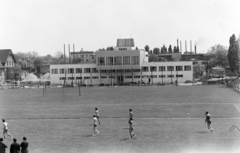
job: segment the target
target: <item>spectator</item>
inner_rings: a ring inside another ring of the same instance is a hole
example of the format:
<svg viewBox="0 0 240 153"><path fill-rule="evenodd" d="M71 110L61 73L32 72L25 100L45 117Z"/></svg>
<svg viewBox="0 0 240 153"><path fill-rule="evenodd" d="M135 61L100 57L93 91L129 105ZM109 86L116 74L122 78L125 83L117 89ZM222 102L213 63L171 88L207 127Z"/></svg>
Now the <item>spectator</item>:
<svg viewBox="0 0 240 153"><path fill-rule="evenodd" d="M3 138L0 138L0 153L5 153L5 151L7 147L2 141L3 141Z"/></svg>
<svg viewBox="0 0 240 153"><path fill-rule="evenodd" d="M14 137L13 142L10 147L10 153L19 153L20 149L20 145L17 143L17 139L15 138Z"/></svg>

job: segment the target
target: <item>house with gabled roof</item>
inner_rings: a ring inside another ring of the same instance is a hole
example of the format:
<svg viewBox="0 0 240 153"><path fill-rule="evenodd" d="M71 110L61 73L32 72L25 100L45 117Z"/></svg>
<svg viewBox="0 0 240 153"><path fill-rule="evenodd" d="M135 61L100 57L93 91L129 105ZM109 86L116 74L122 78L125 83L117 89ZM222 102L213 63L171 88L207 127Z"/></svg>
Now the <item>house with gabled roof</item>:
<svg viewBox="0 0 240 153"><path fill-rule="evenodd" d="M17 63L13 53L11 49L0 49L0 78L4 80L16 79L20 79L20 78L16 76L20 76L19 74L21 70L19 69L21 68L16 67L16 65Z"/></svg>

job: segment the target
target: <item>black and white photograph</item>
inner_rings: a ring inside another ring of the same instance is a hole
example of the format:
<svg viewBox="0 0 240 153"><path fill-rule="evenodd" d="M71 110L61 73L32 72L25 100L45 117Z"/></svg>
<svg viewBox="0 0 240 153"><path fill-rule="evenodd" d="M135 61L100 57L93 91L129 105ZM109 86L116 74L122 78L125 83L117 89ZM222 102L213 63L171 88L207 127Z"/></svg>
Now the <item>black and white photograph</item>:
<svg viewBox="0 0 240 153"><path fill-rule="evenodd" d="M0 116L2 132L0 136L0 153L161 153L240 153L240 147L240 0L234 0L0 0Z"/></svg>

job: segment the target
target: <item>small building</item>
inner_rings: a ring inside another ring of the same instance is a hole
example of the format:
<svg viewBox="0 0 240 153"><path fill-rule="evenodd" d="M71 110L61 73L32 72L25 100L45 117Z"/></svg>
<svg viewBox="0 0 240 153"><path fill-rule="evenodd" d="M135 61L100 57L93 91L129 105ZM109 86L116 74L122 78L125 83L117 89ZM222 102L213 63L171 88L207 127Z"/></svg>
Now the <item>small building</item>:
<svg viewBox="0 0 240 153"><path fill-rule="evenodd" d="M95 52L91 51L84 51L82 48L81 51L77 52L70 52L70 57L71 63L75 64L80 63L94 63L95 61Z"/></svg>
<svg viewBox="0 0 240 153"><path fill-rule="evenodd" d="M144 50L138 49L134 49L134 39L117 39L117 45L114 50L106 51L96 51L95 55L96 57L96 63L74 64L66 64L50 65L51 83L69 84L76 83L80 82L86 85L113 84L119 84L117 85L132 83L146 83L150 84L165 83L184 82L188 80L193 80L193 61L178 61L156 62L148 62L148 53Z"/></svg>
<svg viewBox="0 0 240 153"><path fill-rule="evenodd" d="M1 76L3 80L20 80L21 78L21 70L20 68L16 66L16 60L13 53L11 49L1 49L0 52L0 62L1 60L0 68L1 66L0 71L0 78Z"/></svg>

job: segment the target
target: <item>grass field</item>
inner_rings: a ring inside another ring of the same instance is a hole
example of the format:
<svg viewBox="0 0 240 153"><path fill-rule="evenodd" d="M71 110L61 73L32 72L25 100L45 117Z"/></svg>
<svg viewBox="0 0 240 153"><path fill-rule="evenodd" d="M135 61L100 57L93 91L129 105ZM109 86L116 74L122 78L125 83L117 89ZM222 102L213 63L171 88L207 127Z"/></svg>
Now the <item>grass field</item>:
<svg viewBox="0 0 240 153"><path fill-rule="evenodd" d="M240 132L236 129L231 132L228 129L233 125L240 127L240 94L230 89L222 86L143 86L128 87L87 87L81 88L81 97L77 88L62 88L47 89L47 97L43 97L43 89L18 89L0 90L0 118L5 118L9 124L10 133L21 142L23 135L27 137L30 144L29 148L30 152L37 153L64 153L68 152L72 153L85 152L89 153L106 152L139 152L143 153L148 152L207 152L240 152ZM98 127L100 133L97 137L92 137L93 132L92 125L92 116L96 106L99 110L101 123ZM136 139L129 139L128 124L129 108L133 108ZM209 132L204 121L204 112L209 111L212 116L214 132ZM8 145L8 150L12 141L8 136L4 143Z"/></svg>

